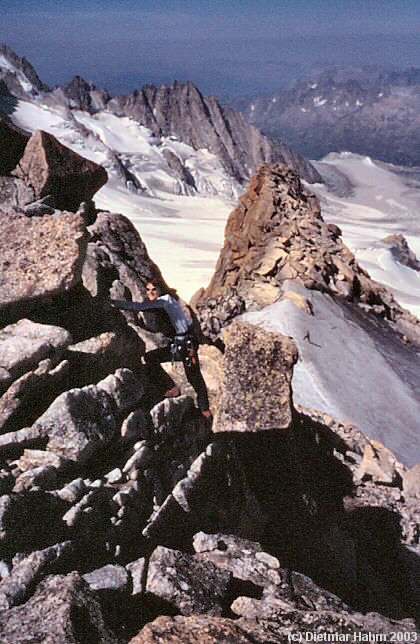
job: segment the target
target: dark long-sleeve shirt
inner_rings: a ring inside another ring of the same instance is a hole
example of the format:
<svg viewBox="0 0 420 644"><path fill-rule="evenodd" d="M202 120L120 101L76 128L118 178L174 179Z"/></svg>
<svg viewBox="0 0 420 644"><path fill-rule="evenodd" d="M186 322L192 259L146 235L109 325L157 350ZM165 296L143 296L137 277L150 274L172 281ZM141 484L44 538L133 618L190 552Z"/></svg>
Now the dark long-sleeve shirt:
<svg viewBox="0 0 420 644"><path fill-rule="evenodd" d="M138 311L146 311L156 309L164 310L168 316L174 331L174 335L183 335L187 333L190 325L179 302L168 294L166 294L154 300L139 302L135 302L123 300L111 300L111 303L118 308L123 310Z"/></svg>

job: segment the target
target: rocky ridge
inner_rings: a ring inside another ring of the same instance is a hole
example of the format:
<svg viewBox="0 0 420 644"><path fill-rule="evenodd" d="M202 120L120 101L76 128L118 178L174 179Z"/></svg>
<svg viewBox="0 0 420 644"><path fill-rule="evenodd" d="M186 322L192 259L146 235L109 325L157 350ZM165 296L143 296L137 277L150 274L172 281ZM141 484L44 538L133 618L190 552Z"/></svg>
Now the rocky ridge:
<svg viewBox="0 0 420 644"><path fill-rule="evenodd" d="M278 164L271 166L263 165L254 176L236 208L229 216L225 231L225 242L217 263L214 275L208 287L197 293L194 299L202 324L213 339L217 338L222 327L227 325L233 317L247 310L260 309L276 301L280 297L283 283L290 279L307 288L321 291L355 304L364 311L387 321L404 336L417 344L420 338L420 324L417 319L398 305L387 288L371 279L365 270L360 267L351 251L343 244L339 227L324 222L317 197L301 184L299 177L291 168ZM292 294L295 301L300 298Z"/></svg>
<svg viewBox="0 0 420 644"><path fill-rule="evenodd" d="M24 99L44 92L48 92L49 88L40 79L33 67L26 58L18 56L9 46L2 44L0 47L0 77L10 93Z"/></svg>
<svg viewBox="0 0 420 644"><path fill-rule="evenodd" d="M242 183L248 180L259 163L281 161L296 167L305 179L310 182L323 181L318 172L308 161L285 144L265 136L234 109L222 106L215 97L205 97L191 82L185 83L174 82L171 86L156 87L148 85L125 96L111 97L107 90L99 88L77 75L66 85L57 87L51 90L41 82L32 67L25 59L21 59L7 46L3 45L0 50L0 79L13 97L34 101L41 95L43 105L59 106L84 111L94 114L103 111L112 113L122 117L129 117L150 130L157 137L173 137L191 146L195 150L206 149L217 156L225 170L233 180ZM13 111L13 101L7 100L4 105L7 111ZM122 162L126 172L130 171L130 164ZM183 167L181 175L186 171Z"/></svg>
<svg viewBox="0 0 420 644"><path fill-rule="evenodd" d="M322 181L319 175L308 162L290 148L279 141L271 140L263 135L254 127L249 125L241 114L230 108L224 107L213 97L205 97L191 82L185 83L174 82L171 86L162 86L158 88L150 84L126 96L113 98L106 107L118 115L132 117L157 135L174 135L195 149L206 148L217 155L230 175L241 182L249 178L256 167L264 162L271 163L277 161L287 163L298 169L302 176L310 182Z"/></svg>
<svg viewBox="0 0 420 644"><path fill-rule="evenodd" d="M108 297L144 299L146 282L152 278L166 286L133 225L121 215L97 211L92 202L83 202L77 213L60 211L53 202L51 214L7 206L3 215L12 239L14 229L23 250L10 253L1 268L0 399L0 638L3 642L106 642L197 641L197 632L202 641L285 642L292 633L310 630L314 633L415 632L419 492L417 468L407 469L384 446L370 441L354 426L294 405L290 383L297 352L289 338L236 320L225 339L225 357L214 347L201 347L203 371L213 395L217 434L213 434L189 395L165 400L140 358L158 340L146 331L140 316L111 309ZM48 240L48 262L40 268L39 247L42 231ZM277 400L268 395L267 377L279 391ZM213 386L207 370L221 376ZM30 289L22 282L37 275ZM269 211L265 191L258 196ZM290 191L296 190L296 182L290 174ZM56 172L57 182L65 181L64 174Z"/></svg>

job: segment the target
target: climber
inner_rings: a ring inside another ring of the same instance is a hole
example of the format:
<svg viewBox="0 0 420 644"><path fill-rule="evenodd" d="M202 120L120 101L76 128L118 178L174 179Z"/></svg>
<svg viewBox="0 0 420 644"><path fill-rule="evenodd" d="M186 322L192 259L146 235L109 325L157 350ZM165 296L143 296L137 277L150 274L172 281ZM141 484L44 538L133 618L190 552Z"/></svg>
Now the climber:
<svg viewBox="0 0 420 644"><path fill-rule="evenodd" d="M207 388L200 369L198 354L198 341L192 329L192 323L188 321L187 316L177 299L169 294L161 295L161 290L155 282L149 281L146 285L146 291L148 300L140 303L122 300L111 300L112 304L119 309L144 312L147 326L152 332L160 332L170 337L172 341L166 346L147 352L145 356L145 363L151 367L155 367L154 372L165 389L170 382L172 386L164 392L166 397L175 397L180 395L180 389L171 380L164 370L160 367L160 363L172 361L182 361L187 379L194 389L197 395L197 402L203 416L210 419L211 415L208 398Z"/></svg>

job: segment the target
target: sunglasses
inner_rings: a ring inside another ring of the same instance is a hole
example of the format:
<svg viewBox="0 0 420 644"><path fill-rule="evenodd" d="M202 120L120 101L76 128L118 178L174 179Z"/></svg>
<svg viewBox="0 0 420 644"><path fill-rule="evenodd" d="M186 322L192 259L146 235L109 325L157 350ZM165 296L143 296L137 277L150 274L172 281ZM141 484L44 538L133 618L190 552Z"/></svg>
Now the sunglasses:
<svg viewBox="0 0 420 644"><path fill-rule="evenodd" d="M156 292L157 290L158 289L154 287L152 288L146 288L146 291L149 292Z"/></svg>

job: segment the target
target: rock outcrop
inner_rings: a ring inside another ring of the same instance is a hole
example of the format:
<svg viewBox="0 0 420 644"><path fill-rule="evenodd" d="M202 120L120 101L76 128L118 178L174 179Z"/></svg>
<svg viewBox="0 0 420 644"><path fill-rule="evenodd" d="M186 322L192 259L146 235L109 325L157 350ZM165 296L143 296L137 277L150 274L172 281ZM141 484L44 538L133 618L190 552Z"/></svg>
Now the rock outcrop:
<svg viewBox="0 0 420 644"><path fill-rule="evenodd" d="M0 636L4 642L47 641L69 644L85 641L95 641L107 644L115 644L116 640L114 633L106 626L101 611L99 603L87 584L76 572L65 577L56 575L48 577L41 583L33 597L26 604L11 609L6 613L0 614Z"/></svg>
<svg viewBox="0 0 420 644"><path fill-rule="evenodd" d="M79 215L63 212L58 217L46 216L39 218L30 218L16 212L0 213L2 234L0 242L1 270L0 289L0 309L10 309L24 311L26 305L38 300L67 292L81 281L83 267L88 240L83 220Z"/></svg>
<svg viewBox="0 0 420 644"><path fill-rule="evenodd" d="M420 322L396 303L390 291L384 286L372 280L358 264L350 250L343 244L339 227L323 222L318 200L310 191L303 187L297 174L291 169L281 164L273 166L262 166L249 184L247 192L241 197L239 205L229 216L225 231L225 241L212 279L207 289L197 295L194 302L200 312L201 320L212 337L217 337L221 327L225 325L236 315L244 311L262 308L276 301L280 296L282 284L286 280L291 279L308 288L322 291L360 305L362 309L387 320L403 334L416 343L420 340Z"/></svg>
<svg viewBox="0 0 420 644"><path fill-rule="evenodd" d="M41 81L33 67L26 58L18 56L9 46L2 44L0 47L0 78L12 94L20 98L26 99L49 90L48 86Z"/></svg>
<svg viewBox="0 0 420 644"><path fill-rule="evenodd" d="M29 135L26 134L18 128L4 115L0 113L0 147L1 151L0 160L0 175L8 175L16 166L23 155L26 145L29 139Z"/></svg>
<svg viewBox="0 0 420 644"><path fill-rule="evenodd" d="M92 83L87 81L78 75L75 75L69 83L61 88L64 95L69 101L69 106L93 113L105 108L106 104L111 98L107 90L98 88Z"/></svg>
<svg viewBox="0 0 420 644"><path fill-rule="evenodd" d="M52 197L56 208L75 212L82 202L91 200L93 196L107 181L107 172L103 167L81 156L63 145L53 135L38 129L30 139L14 173L19 178L32 187L38 199L48 195Z"/></svg>

